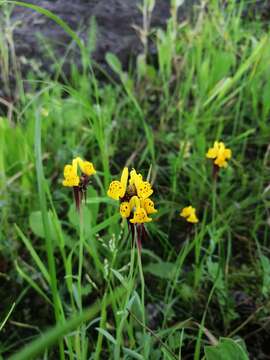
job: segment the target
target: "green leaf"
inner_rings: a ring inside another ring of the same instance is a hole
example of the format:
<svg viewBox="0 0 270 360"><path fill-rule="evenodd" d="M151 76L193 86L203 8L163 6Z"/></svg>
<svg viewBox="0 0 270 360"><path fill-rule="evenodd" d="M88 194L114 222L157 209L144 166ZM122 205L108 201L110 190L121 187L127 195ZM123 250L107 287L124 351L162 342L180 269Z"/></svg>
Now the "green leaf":
<svg viewBox="0 0 270 360"><path fill-rule="evenodd" d="M205 352L206 360L249 360L248 356L242 347L235 341L231 339L227 338L221 338L217 346L206 346L204 350L205 350Z"/></svg>
<svg viewBox="0 0 270 360"><path fill-rule="evenodd" d="M105 57L107 62L114 72L118 74L119 76L122 72L122 67L121 63L117 57L112 53L107 53Z"/></svg>
<svg viewBox="0 0 270 360"><path fill-rule="evenodd" d="M158 263L151 263L147 265L144 269L146 271L152 274L153 275L163 279L172 279L175 273L176 268L175 263L167 262L160 262Z"/></svg>
<svg viewBox="0 0 270 360"><path fill-rule="evenodd" d="M43 224L42 215L41 211L35 211L31 213L29 217L29 224L32 231L36 236L43 238L45 238L45 233ZM56 239L56 232L53 223L53 215L51 211L49 211L48 214L49 223L50 231L52 235L54 242Z"/></svg>
<svg viewBox="0 0 270 360"><path fill-rule="evenodd" d="M140 360L144 360L144 357L138 353L132 350L125 347L123 347L123 349L124 353L128 355L129 357Z"/></svg>
<svg viewBox="0 0 270 360"><path fill-rule="evenodd" d="M263 109L263 114L265 118L268 114L270 109L270 82L266 82L266 83L263 89L262 93Z"/></svg>

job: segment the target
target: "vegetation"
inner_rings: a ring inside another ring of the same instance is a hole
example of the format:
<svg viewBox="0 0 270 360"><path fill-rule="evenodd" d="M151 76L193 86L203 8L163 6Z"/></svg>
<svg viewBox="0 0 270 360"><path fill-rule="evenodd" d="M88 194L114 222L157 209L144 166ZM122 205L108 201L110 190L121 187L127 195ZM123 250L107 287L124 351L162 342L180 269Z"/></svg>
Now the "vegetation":
<svg viewBox="0 0 270 360"><path fill-rule="evenodd" d="M166 29L142 33L144 50L130 71L124 71L118 59L112 53L105 57L113 73L95 77L96 64L91 61L92 35L88 44L82 44L72 31L53 14L45 13L65 28L73 41L79 42L83 67L81 71L73 66L68 81L62 72L63 59L55 60L56 77L47 74L37 80L30 72L23 84L19 70L15 67L15 104L1 98L0 139L0 201L1 343L2 358L21 359L208 359L259 359L264 353L269 331L270 273L269 235L270 99L270 51L268 30L259 19L246 19L242 16L246 3L229 2L225 8L217 1L209 1L206 7L198 7L192 21L179 24L176 19L178 0L172 3L172 14ZM112 180L119 180L124 166L134 168L150 182L154 191L151 196L158 211L145 225L147 235L142 239L141 250L136 247L137 232L132 233L127 221L119 215L119 203L106 195ZM93 163L96 173L90 176L86 201L81 202L77 212L71 188L63 187L63 168L78 156ZM12 5L4 2L1 6L0 61L2 78L17 61L8 55L11 43L4 35L4 25ZM205 156L215 141L222 141L233 152L228 164L213 175L213 161ZM180 216L181 209L189 206L195 207L198 221L189 222ZM155 42L157 51L156 58L147 55L149 41ZM144 11L144 16L150 16L151 2L148 11ZM5 88L12 86L6 81Z"/></svg>

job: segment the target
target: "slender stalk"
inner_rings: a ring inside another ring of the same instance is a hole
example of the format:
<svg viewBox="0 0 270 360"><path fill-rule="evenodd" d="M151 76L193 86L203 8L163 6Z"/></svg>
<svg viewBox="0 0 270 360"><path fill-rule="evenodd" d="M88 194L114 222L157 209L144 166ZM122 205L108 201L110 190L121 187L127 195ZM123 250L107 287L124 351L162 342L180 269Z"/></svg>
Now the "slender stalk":
<svg viewBox="0 0 270 360"><path fill-rule="evenodd" d="M135 255L136 251L134 242L132 242L131 252L130 265L130 270L129 272L127 284L128 284L127 293L125 301L123 308L125 310L127 309L128 303L130 299L130 297L134 289L135 274L134 273ZM116 359L120 359L120 346L122 342L123 329L126 321L128 313L124 314L118 326L117 330L116 343L114 351L114 358Z"/></svg>
<svg viewBox="0 0 270 360"><path fill-rule="evenodd" d="M106 326L106 322L107 316L106 308L107 294L107 289L103 297L102 302L101 316L100 323L99 327L102 329ZM100 331L99 333L96 348L96 350L94 356L94 360L99 360L100 358L100 354L102 349L103 335Z"/></svg>
<svg viewBox="0 0 270 360"><path fill-rule="evenodd" d="M142 315L143 333L145 338L146 332L146 328L145 309L145 284L143 272L141 254L141 247L142 233L142 229L140 226L138 231L138 227L136 227L135 234L137 248L137 252L138 264L140 278L141 286L141 311ZM139 230L139 235L138 233Z"/></svg>
<svg viewBox="0 0 270 360"><path fill-rule="evenodd" d="M82 272L83 266L84 246L84 227L83 212L81 208L79 213L80 229L79 248L79 257L78 272L77 281L79 304L79 310L81 313L82 309Z"/></svg>
<svg viewBox="0 0 270 360"><path fill-rule="evenodd" d="M215 177L213 183L212 200L212 221L215 227L216 221L215 222L216 217L216 209L217 193L217 180Z"/></svg>
<svg viewBox="0 0 270 360"><path fill-rule="evenodd" d="M81 207L79 213L80 229L79 250L79 254L78 275L77 283L78 293L78 301L79 311L81 314L83 310L82 295L82 275L83 269L84 247L84 224L83 211L82 207ZM78 332L78 337L80 334L80 346L77 348L80 348L79 353L80 351L80 359L86 359L86 347L84 342L86 335L86 330L85 325L83 322L79 334Z"/></svg>
<svg viewBox="0 0 270 360"><path fill-rule="evenodd" d="M143 322L145 325L145 313L144 309L145 301L145 284L143 272L141 257L141 255L138 247L137 251L138 255L138 265L140 278L141 286L141 298L142 314Z"/></svg>

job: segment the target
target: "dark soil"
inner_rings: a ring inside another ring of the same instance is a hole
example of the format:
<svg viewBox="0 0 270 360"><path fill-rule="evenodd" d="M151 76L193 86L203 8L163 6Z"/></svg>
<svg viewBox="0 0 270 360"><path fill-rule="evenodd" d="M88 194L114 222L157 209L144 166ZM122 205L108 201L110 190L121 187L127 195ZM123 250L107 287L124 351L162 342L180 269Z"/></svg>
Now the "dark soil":
<svg viewBox="0 0 270 360"><path fill-rule="evenodd" d="M107 72L109 71L105 58L106 52L112 52L118 57L125 69L132 59L142 51L142 44L138 32L135 28L142 26L142 14L139 7L143 0L58 0L54 1L36 0L26 0L26 2L32 3L48 10L62 19L77 33L84 43L88 43L90 24L94 18L96 22L96 39L93 53L91 55L92 59ZM38 78L42 78L43 71L69 77L71 65L81 68L81 55L78 47L64 30L58 24L42 14L22 6L14 6L11 16L10 26L14 27L13 38L17 60L24 78L29 70ZM270 1L258 0L256 1L247 1L247 5L243 12L243 16L250 20L259 15L263 21L270 18ZM160 27L164 28L170 15L170 0L157 0L151 19L151 28ZM14 64L10 64L9 85L3 83L3 74L0 70L0 96L6 95L8 100L14 98L14 91L15 77ZM198 7L199 0L188 0L179 8L179 21L189 17L195 5ZM0 13L0 23L5 29L5 21ZM155 47L150 45L150 52L155 53ZM56 70L56 61L62 65ZM226 1L224 1L224 11L226 11Z"/></svg>

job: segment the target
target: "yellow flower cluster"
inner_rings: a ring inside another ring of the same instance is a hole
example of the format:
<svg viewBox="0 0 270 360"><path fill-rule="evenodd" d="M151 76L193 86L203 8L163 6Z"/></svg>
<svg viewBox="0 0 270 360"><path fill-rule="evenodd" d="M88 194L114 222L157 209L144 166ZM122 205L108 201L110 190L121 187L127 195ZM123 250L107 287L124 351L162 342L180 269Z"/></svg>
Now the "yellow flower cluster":
<svg viewBox="0 0 270 360"><path fill-rule="evenodd" d="M137 173L135 169L129 172L128 168L126 166L123 170L120 181L112 181L107 192L108 196L115 200L120 200L120 208L119 210L122 217L127 219L133 224L150 222L153 219L148 216L157 212L155 208L154 203L150 198L153 192L150 182L144 181L142 175Z"/></svg>
<svg viewBox="0 0 270 360"><path fill-rule="evenodd" d="M224 143L222 142L215 141L213 147L209 149L206 155L207 158L214 159L214 164L221 168L222 167L227 167L228 164L226 160L231 158L232 154L231 150L228 148L226 148Z"/></svg>
<svg viewBox="0 0 270 360"><path fill-rule="evenodd" d="M153 194L153 190L149 181L144 181L142 175L134 169L130 171L125 167L122 172L120 180L112 181L107 192L108 196L115 200L120 200L120 206L119 211L122 217L127 219L132 224L141 224L153 221L149 215L156 213L154 202L149 198ZM82 160L80 157L76 157L72 162L64 167L64 176L63 185L67 187L75 187L75 198L78 209L82 197L86 190L90 176L96 173L94 166L91 162ZM232 153L231 149L225 147L224 142L215 141L213 147L209 149L205 156L214 160L214 174L216 175L219 169L228 166L228 160L232 157ZM179 215L191 223L198 223L199 220L196 214L196 209L190 205L183 208ZM80 177L78 174L78 166L81 172Z"/></svg>
<svg viewBox="0 0 270 360"><path fill-rule="evenodd" d="M64 178L63 183L62 181L63 186L70 187L79 186L80 182L80 178L78 175L78 165L83 175L84 173L87 177L92 175L96 173L95 169L92 163L91 162L82 160L80 157L75 157L77 158L73 159L72 164L65 165L64 170Z"/></svg>

